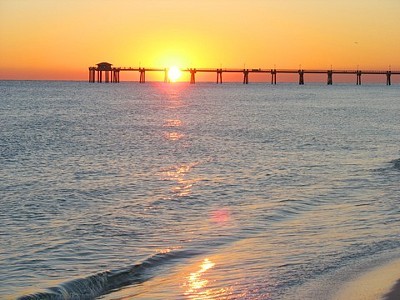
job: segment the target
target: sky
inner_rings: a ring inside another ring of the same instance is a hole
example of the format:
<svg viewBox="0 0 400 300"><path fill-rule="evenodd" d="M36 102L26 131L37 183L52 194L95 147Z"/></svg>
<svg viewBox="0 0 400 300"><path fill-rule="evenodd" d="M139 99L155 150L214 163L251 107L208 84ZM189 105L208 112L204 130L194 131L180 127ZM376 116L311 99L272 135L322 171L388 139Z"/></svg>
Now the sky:
<svg viewBox="0 0 400 300"><path fill-rule="evenodd" d="M400 70L400 0L200 0L23 0L0 0L0 79L25 79L88 80L88 67L107 60L117 67L153 67L162 68L171 66L205 68L256 68L353 69L385 69Z"/></svg>

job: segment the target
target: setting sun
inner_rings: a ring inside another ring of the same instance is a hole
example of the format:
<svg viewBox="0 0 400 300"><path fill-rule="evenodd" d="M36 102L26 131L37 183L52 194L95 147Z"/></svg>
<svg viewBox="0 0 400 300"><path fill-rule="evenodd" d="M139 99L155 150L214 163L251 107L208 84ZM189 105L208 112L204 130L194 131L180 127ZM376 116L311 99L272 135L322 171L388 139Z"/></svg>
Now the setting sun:
<svg viewBox="0 0 400 300"><path fill-rule="evenodd" d="M171 82L176 82L181 76L181 71L178 67L174 66L173 66L169 69L168 73L168 77Z"/></svg>

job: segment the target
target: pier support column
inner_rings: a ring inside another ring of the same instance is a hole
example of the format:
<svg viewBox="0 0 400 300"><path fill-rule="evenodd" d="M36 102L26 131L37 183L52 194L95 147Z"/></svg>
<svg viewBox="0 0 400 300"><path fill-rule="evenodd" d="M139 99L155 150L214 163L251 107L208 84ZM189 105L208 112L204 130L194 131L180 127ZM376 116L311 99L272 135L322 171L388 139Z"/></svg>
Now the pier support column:
<svg viewBox="0 0 400 300"><path fill-rule="evenodd" d="M119 83L120 82L119 77L120 72L119 70L115 70L113 71L114 75L114 81L115 83Z"/></svg>
<svg viewBox="0 0 400 300"><path fill-rule="evenodd" d="M195 68L193 69L188 70L190 71L191 78L190 79L190 84L195 84L195 78L196 70Z"/></svg>
<svg viewBox="0 0 400 300"><path fill-rule="evenodd" d="M168 70L166 67L164 70L164 83L168 83Z"/></svg>
<svg viewBox="0 0 400 300"><path fill-rule="evenodd" d="M101 70L97 70L97 81L98 83L102 83L102 71Z"/></svg>
<svg viewBox="0 0 400 300"><path fill-rule="evenodd" d="M243 76L244 74L243 80L243 84L248 84L249 82L248 76L249 74L249 70L247 69L243 69Z"/></svg>
<svg viewBox="0 0 400 300"><path fill-rule="evenodd" d="M299 76L299 85L304 85L304 70L298 70Z"/></svg>
<svg viewBox="0 0 400 300"><path fill-rule="evenodd" d="M109 71L107 71L109 70L105 71L105 83L109 83Z"/></svg>
<svg viewBox="0 0 400 300"><path fill-rule="evenodd" d="M358 70L356 74L357 76L357 81L356 85L361 85L361 78L362 72Z"/></svg>
<svg viewBox="0 0 400 300"><path fill-rule="evenodd" d="M111 71L111 82L116 83L118 82L117 75L117 73L118 71L114 69Z"/></svg>
<svg viewBox="0 0 400 300"><path fill-rule="evenodd" d="M222 69L217 69L217 84L222 84Z"/></svg>
<svg viewBox="0 0 400 300"><path fill-rule="evenodd" d="M389 85L387 86L391 85L391 71L387 71L386 74L387 78L386 85Z"/></svg>
<svg viewBox="0 0 400 300"><path fill-rule="evenodd" d="M333 72L332 70L328 70L327 73L327 85L332 85L333 83Z"/></svg>
<svg viewBox="0 0 400 300"><path fill-rule="evenodd" d="M276 69L271 69L271 84L275 84L276 86L276 80L277 74L276 76L277 72Z"/></svg>
<svg viewBox="0 0 400 300"><path fill-rule="evenodd" d="M119 77L118 79L119 72L120 71L116 69L112 69L111 74L111 82L115 83L119 83Z"/></svg>
<svg viewBox="0 0 400 300"><path fill-rule="evenodd" d="M139 68L140 76L139 83L145 83L145 68Z"/></svg>
<svg viewBox="0 0 400 300"><path fill-rule="evenodd" d="M94 83L95 81L95 75L96 69L93 67L89 67L89 82Z"/></svg>

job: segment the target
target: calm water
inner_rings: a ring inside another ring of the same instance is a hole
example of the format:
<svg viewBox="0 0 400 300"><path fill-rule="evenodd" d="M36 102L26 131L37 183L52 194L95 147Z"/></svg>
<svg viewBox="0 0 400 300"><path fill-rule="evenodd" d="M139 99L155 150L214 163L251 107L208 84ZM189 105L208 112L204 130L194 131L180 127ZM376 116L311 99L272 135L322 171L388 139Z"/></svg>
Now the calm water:
<svg viewBox="0 0 400 300"><path fill-rule="evenodd" d="M0 82L0 298L11 299L33 294L25 299L212 299L295 299L303 288L324 290L326 299L333 293L332 287L371 266L400 257L400 86L311 85L227 84L93 84L78 82ZM321 278L329 278L329 284L321 283Z"/></svg>

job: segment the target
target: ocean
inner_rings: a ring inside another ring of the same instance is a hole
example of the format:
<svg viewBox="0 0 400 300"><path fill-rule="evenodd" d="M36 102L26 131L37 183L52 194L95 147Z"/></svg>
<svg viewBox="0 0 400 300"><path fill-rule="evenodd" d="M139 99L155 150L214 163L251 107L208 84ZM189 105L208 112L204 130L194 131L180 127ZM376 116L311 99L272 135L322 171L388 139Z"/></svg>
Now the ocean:
<svg viewBox="0 0 400 300"><path fill-rule="evenodd" d="M32 81L0 81L0 299L330 299L343 284L371 268L400 258L400 86L367 85L279 84L275 86L263 83L243 84L134 83L104 84L82 82Z"/></svg>

